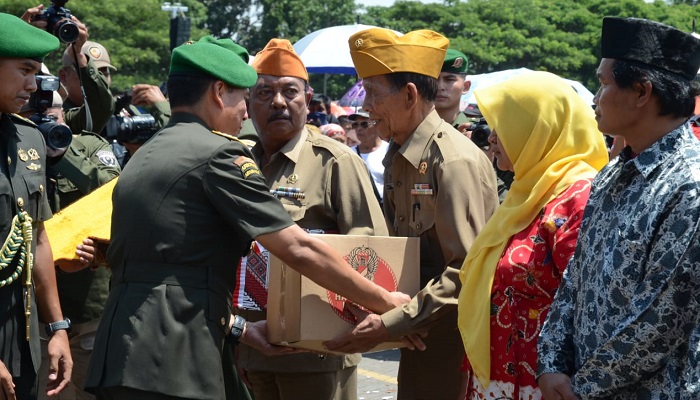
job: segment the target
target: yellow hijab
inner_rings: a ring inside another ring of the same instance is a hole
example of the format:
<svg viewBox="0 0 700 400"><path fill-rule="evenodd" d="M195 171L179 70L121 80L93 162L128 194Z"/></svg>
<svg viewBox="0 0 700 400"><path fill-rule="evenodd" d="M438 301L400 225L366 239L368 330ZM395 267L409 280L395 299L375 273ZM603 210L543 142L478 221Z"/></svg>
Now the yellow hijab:
<svg viewBox="0 0 700 400"><path fill-rule="evenodd" d="M544 72L529 72L475 92L479 108L489 124L494 129L513 165L515 179L504 201L497 209L475 240L460 271L461 289L458 305L458 324L467 355L473 370L483 387L488 387L490 380L490 301L492 284L497 264L510 238L527 227L536 217L543 207L577 180L592 177L609 161L602 133L598 131L592 108L584 102L569 84L555 75Z"/></svg>

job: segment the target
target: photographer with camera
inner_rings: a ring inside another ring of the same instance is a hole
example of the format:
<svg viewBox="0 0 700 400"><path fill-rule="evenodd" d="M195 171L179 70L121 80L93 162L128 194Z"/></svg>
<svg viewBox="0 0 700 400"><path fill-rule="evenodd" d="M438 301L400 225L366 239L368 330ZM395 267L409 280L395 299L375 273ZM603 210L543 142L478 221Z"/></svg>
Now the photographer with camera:
<svg viewBox="0 0 700 400"><path fill-rule="evenodd" d="M45 121L38 126L47 141L47 170L48 180L46 190L52 211L57 212L119 175L120 171L116 158L112 152L109 143L99 135L92 132L83 131L78 135L73 135L68 127L64 125L62 100L58 92L58 78L50 75L47 69L42 68L43 75L36 76L38 89L30 97L29 103L21 109L20 114L36 122ZM73 380L62 393L61 399L76 399L95 398L82 391L92 349L91 343L98 325L109 288L110 272L105 268L85 269L72 273L65 273L56 265L56 277L60 304L65 316L71 320L72 324L69 341L74 363L73 370ZM38 384L42 385L49 365L46 347L42 346L42 360ZM47 399L46 395L39 392L39 399Z"/></svg>
<svg viewBox="0 0 700 400"><path fill-rule="evenodd" d="M59 394L71 379L72 360L69 348L67 331L70 327L70 320L64 319L58 299L52 252L43 222L52 217L44 187L46 183L46 144L35 124L14 114L24 106L37 87L35 77L45 56L58 48L59 42L55 37L26 23L12 15L0 13L0 37L12 39L0 41L0 242L4 243L0 252L0 314L3 318L0 324L0 338L3 344L0 348L0 399L35 399L38 391L45 391L51 396ZM37 372L40 360L39 320L47 324L49 366L47 375L48 383L43 387L37 387Z"/></svg>
<svg viewBox="0 0 700 400"><path fill-rule="evenodd" d="M52 1L51 6L45 9L43 5L28 9L21 18L27 22L37 27L59 35L59 39L67 45L62 58L62 66L58 75L67 93L67 98L64 104L65 118L66 123L73 133L85 131L98 132L102 130L113 112L113 102L111 93L109 89L111 65L107 55L107 63L100 60L92 61L92 58L98 58L101 46L93 42L88 42L88 28L65 8L67 0L59 1ZM86 103L83 98L89 99ZM90 57L90 53L96 56Z"/></svg>

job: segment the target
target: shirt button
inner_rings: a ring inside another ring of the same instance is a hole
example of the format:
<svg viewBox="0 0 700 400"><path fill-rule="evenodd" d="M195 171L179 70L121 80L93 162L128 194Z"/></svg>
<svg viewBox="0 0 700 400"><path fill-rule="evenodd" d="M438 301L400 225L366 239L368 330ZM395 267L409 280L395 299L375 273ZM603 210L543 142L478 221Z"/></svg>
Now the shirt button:
<svg viewBox="0 0 700 400"><path fill-rule="evenodd" d="M223 316L220 321L222 326L225 326L226 322L225 318Z"/></svg>
<svg viewBox="0 0 700 400"><path fill-rule="evenodd" d="M11 158L9 155L7 158L8 165L11 165Z"/></svg>
<svg viewBox="0 0 700 400"><path fill-rule="evenodd" d="M419 230L422 228L422 224L421 223L417 223L416 225L416 229Z"/></svg>
<svg viewBox="0 0 700 400"><path fill-rule="evenodd" d="M398 219L399 219L399 221L403 222L405 220L404 216L400 215Z"/></svg>
<svg viewBox="0 0 700 400"><path fill-rule="evenodd" d="M397 187L401 187L402 185L401 181L397 181L396 184Z"/></svg>
<svg viewBox="0 0 700 400"><path fill-rule="evenodd" d="M44 190L43 184L40 184L39 189L42 194Z"/></svg>
<svg viewBox="0 0 700 400"><path fill-rule="evenodd" d="M437 136L438 138L442 138L443 134L442 132L439 132Z"/></svg>

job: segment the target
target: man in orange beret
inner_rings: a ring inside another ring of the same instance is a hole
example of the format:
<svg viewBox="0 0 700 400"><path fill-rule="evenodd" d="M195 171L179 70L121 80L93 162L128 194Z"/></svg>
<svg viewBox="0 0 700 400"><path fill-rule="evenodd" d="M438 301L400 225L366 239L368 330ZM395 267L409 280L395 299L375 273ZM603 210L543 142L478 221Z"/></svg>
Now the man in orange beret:
<svg viewBox="0 0 700 400"><path fill-rule="evenodd" d="M349 334L327 343L329 349L343 351L364 351L378 343L401 337L410 344L408 349L402 349L398 380L398 399L452 400L457 398L461 381L460 366L465 353L457 327L457 300L460 288L459 270L474 239L498 204L495 174L489 161L483 152L451 125L440 118L435 108L439 76L449 43L448 39L432 30L418 30L399 37L392 31L378 27L355 33L349 40L351 54L359 77L363 79L366 95L363 105L383 139L390 140L390 146L384 161L384 213L392 236L419 237L421 242L420 269L422 290L409 303L381 315L370 314ZM422 340L415 334L428 332Z"/></svg>
<svg viewBox="0 0 700 400"><path fill-rule="evenodd" d="M373 191L369 173L362 159L347 146L305 126L311 94L308 88L308 74L303 63L288 40L273 39L256 56L252 65L258 74L257 81L251 90L248 110L259 136L259 143L251 149L268 185L279 198L288 214L298 226L312 232L357 235L388 235L381 209ZM239 349L238 366L246 370L256 400L286 399L291 400L348 400L357 398L357 380L356 367L360 360L360 355L338 356L321 356L311 353L267 356L251 347L244 345ZM261 311L240 311L249 322L265 319L264 304L260 304Z"/></svg>

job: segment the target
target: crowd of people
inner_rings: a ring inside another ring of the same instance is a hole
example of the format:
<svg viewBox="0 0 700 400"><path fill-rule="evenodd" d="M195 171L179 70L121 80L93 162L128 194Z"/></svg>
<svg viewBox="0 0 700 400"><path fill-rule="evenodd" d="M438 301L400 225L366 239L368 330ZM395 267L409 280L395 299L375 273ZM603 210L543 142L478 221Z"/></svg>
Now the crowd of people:
<svg viewBox="0 0 700 400"><path fill-rule="evenodd" d="M367 95L361 108L335 116L330 97L311 91L307 69L288 40L272 38L251 63L248 51L231 40L206 36L173 49L166 88L141 83L117 99L110 90L111 74L116 70L105 47L89 39L88 27L71 15L78 37L65 48L57 78L40 61L61 44L47 29L40 5L18 17L0 13L0 52L0 221L4 243L0 252L0 338L0 399L174 399L357 400L357 366L363 353L386 341L403 341L397 381L400 400L525 399L697 399L700 393L700 142L693 134L700 62L700 39L665 24L637 18L605 17L601 35L600 86L590 106L562 78L547 72L529 72L475 91L476 103L463 110L459 100L470 88L468 58L437 31L419 30L400 35L383 27L359 31L346 44ZM304 276L368 310L350 307L359 319L353 330L324 342L328 355L267 342L266 293L243 299L233 294L240 276L267 251ZM387 290L353 271L338 252L310 233L412 237L420 238L420 291L413 296ZM107 243L79 236L73 261L55 261L45 221L116 178L111 200L111 234Z"/></svg>

